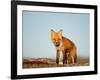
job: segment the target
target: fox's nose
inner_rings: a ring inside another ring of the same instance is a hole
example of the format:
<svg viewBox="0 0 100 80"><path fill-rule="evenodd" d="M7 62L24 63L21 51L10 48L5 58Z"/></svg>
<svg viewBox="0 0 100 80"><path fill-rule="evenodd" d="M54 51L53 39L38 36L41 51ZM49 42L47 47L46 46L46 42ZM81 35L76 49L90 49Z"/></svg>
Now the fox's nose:
<svg viewBox="0 0 100 80"><path fill-rule="evenodd" d="M58 42L56 42L56 47L59 47L60 45L60 43Z"/></svg>

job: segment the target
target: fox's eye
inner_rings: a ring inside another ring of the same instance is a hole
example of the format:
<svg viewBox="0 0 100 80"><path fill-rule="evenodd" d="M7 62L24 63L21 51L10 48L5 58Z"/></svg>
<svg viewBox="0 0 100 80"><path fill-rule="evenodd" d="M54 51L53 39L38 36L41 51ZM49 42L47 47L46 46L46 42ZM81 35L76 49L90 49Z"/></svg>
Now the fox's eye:
<svg viewBox="0 0 100 80"><path fill-rule="evenodd" d="M56 39L53 39L54 42Z"/></svg>

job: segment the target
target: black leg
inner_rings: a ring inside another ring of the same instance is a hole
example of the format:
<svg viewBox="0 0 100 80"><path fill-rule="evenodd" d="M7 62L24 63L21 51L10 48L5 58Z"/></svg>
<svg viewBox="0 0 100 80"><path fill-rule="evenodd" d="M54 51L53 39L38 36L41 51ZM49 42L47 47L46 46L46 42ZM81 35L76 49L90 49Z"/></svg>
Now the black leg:
<svg viewBox="0 0 100 80"><path fill-rule="evenodd" d="M57 50L56 57L56 63L59 64L59 60L60 54L60 50Z"/></svg>

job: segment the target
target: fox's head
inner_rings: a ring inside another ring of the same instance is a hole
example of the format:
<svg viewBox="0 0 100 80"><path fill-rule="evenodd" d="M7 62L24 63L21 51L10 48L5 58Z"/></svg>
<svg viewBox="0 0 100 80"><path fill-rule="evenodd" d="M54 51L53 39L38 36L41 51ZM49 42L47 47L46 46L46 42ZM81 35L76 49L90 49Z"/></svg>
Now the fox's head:
<svg viewBox="0 0 100 80"><path fill-rule="evenodd" d="M57 32L56 32L53 30L51 30L51 39L55 46L58 47L61 45L62 37L62 30L61 30Z"/></svg>

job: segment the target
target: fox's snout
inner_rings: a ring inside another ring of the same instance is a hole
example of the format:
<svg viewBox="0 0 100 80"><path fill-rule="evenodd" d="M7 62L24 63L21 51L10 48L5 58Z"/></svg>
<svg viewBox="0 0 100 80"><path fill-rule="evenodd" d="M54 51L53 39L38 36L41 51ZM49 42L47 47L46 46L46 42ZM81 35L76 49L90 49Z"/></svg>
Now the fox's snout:
<svg viewBox="0 0 100 80"><path fill-rule="evenodd" d="M60 46L60 43L58 42L57 41L55 46L58 47Z"/></svg>
<svg viewBox="0 0 100 80"><path fill-rule="evenodd" d="M53 42L57 48L58 47L59 47L61 42Z"/></svg>

